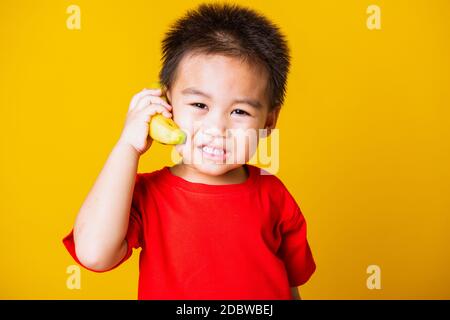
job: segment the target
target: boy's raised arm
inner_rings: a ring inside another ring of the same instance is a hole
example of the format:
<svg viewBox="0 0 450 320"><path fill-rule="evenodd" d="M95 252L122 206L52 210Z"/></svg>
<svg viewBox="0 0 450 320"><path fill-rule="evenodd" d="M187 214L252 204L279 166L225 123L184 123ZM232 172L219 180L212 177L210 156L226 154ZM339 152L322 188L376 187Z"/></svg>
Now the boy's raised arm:
<svg viewBox="0 0 450 320"><path fill-rule="evenodd" d="M159 97L161 90L144 90L132 97L126 121L119 140L114 147L89 193L81 207L77 216L74 227L74 238L76 255L81 263L92 270L103 271L108 269L115 265L125 256L127 249L125 238L128 227L129 217L136 175L140 156L150 148L152 140L148 134L148 127L151 116L159 112L170 119L171 106Z"/></svg>

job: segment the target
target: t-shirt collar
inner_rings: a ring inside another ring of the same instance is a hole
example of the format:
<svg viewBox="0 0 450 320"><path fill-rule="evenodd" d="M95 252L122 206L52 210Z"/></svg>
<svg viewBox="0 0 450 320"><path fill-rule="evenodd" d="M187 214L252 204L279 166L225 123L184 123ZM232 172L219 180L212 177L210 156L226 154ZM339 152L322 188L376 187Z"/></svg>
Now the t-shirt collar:
<svg viewBox="0 0 450 320"><path fill-rule="evenodd" d="M250 187L254 184L260 174L261 169L255 166L248 164L242 165L247 169L248 177L244 182L235 184L213 185L195 182L191 182L173 174L169 169L169 166L164 166L161 170L161 177L164 182L172 186L181 188L192 192L199 193L227 194L231 193L244 192L252 189Z"/></svg>

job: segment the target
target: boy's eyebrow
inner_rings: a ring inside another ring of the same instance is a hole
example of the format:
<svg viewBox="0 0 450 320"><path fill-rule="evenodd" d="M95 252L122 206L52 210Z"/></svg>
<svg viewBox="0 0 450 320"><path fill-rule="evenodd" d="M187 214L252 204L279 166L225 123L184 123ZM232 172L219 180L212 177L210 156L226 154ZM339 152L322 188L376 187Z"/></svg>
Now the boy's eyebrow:
<svg viewBox="0 0 450 320"><path fill-rule="evenodd" d="M234 103L244 103L249 105L256 109L261 109L262 107L261 103L257 100L245 98L243 99L238 99L234 100ZM180 92L184 95L198 95L203 96L206 98L211 99L211 96L195 88L191 87L185 89Z"/></svg>

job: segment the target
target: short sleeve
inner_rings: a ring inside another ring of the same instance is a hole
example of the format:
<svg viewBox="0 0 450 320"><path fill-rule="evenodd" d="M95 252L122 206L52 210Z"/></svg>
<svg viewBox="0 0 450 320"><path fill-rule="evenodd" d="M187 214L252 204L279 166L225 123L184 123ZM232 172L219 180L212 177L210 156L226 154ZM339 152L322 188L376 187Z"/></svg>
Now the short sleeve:
<svg viewBox="0 0 450 320"><path fill-rule="evenodd" d="M125 239L127 243L127 251L124 257L114 266L106 270L100 271L91 269L83 265L79 260L76 254L74 238L72 229L68 235L63 238L63 243L68 252L77 263L88 270L95 272L105 272L116 268L124 262L129 259L132 254L132 250L141 247L142 243L142 216L144 201L145 190L144 179L141 174L137 174L135 184L129 218L129 223Z"/></svg>
<svg viewBox="0 0 450 320"><path fill-rule="evenodd" d="M287 273L290 287L296 287L302 285L307 282L315 271L316 266L307 238L307 230L306 221L298 205L295 205L292 214L288 216L285 220L280 223L280 230L282 238L278 253L284 262Z"/></svg>

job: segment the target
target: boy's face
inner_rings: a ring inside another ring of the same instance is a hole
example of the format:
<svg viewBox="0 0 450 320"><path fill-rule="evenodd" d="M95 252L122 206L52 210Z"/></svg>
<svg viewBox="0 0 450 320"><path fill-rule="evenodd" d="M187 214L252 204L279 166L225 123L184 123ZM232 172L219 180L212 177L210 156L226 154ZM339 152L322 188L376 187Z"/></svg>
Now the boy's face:
<svg viewBox="0 0 450 320"><path fill-rule="evenodd" d="M262 68L248 64L239 59L216 54L214 55L197 54L195 55L186 55L182 60L179 65L175 82L167 92L168 99L173 108L172 112L174 121L187 133L188 137L185 144L176 146L177 150L183 158L183 163L193 167L202 173L217 176L239 167L250 160L256 149L262 131L275 127L279 108L269 113L268 100L266 95L267 73Z"/></svg>

